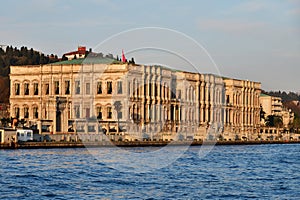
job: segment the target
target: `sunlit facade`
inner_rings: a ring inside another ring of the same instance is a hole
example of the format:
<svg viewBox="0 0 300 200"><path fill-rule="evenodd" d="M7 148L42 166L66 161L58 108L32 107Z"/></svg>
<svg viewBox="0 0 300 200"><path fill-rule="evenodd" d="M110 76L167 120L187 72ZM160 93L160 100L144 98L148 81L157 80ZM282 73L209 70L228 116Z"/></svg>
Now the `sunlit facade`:
<svg viewBox="0 0 300 200"><path fill-rule="evenodd" d="M234 139L238 134L241 139L246 133L254 133L259 123L259 106L260 84L255 82L226 79L215 75L194 73L174 70L160 66L149 66L109 62L100 62L92 64L75 63L71 60L49 65L11 66L11 85L10 108L11 116L20 119L25 119L28 126L36 126L41 133L88 133L97 134L104 133L114 139L143 140L171 140L194 139L199 140L223 138L228 139Z"/></svg>

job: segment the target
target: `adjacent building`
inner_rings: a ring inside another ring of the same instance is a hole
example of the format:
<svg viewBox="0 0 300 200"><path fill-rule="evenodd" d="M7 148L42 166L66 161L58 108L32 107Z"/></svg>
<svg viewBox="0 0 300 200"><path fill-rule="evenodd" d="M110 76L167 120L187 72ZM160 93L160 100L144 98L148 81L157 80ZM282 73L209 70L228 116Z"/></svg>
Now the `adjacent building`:
<svg viewBox="0 0 300 200"><path fill-rule="evenodd" d="M282 118L283 127L288 129L288 125L292 123L294 119L294 114L291 110L284 107L282 101L283 100L279 97L276 97L264 94L261 94L260 97L260 102L263 112L265 113L264 116L265 120L269 115L272 115L277 116ZM265 122L263 119L262 123L264 124Z"/></svg>
<svg viewBox="0 0 300 200"><path fill-rule="evenodd" d="M270 96L265 94L261 94L260 97L260 101L262 108L265 113L266 116L271 115L281 116L282 109L283 105L282 103L282 99L279 97Z"/></svg>

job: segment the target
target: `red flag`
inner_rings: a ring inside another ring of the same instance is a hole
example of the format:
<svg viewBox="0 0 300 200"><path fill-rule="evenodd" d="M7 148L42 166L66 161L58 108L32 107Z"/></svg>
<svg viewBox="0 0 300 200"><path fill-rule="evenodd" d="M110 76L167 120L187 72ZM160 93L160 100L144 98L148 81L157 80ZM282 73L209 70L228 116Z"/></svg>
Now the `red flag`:
<svg viewBox="0 0 300 200"><path fill-rule="evenodd" d="M126 62L126 60L123 49L122 50L122 62Z"/></svg>

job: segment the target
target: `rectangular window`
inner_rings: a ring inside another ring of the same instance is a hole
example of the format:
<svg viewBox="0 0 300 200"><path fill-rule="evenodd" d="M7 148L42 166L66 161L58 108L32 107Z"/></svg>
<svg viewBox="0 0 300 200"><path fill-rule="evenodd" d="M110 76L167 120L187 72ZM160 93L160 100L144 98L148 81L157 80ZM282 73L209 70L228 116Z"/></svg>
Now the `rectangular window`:
<svg viewBox="0 0 300 200"><path fill-rule="evenodd" d="M28 107L24 107L24 118L29 118L29 111Z"/></svg>
<svg viewBox="0 0 300 200"><path fill-rule="evenodd" d="M226 95L226 103L229 104L230 103L230 99L229 95Z"/></svg>
<svg viewBox="0 0 300 200"><path fill-rule="evenodd" d="M75 118L80 118L80 107L79 106L75 106L74 109L75 114Z"/></svg>
<svg viewBox="0 0 300 200"><path fill-rule="evenodd" d="M86 83L86 94L90 94L90 83Z"/></svg>
<svg viewBox="0 0 300 200"><path fill-rule="evenodd" d="M66 95L70 94L70 81L68 80L66 81L65 82L65 93Z"/></svg>
<svg viewBox="0 0 300 200"><path fill-rule="evenodd" d="M29 95L29 83L25 83L24 86L24 95Z"/></svg>
<svg viewBox="0 0 300 200"><path fill-rule="evenodd" d="M97 107L97 119L102 119L102 108L101 107Z"/></svg>
<svg viewBox="0 0 300 200"><path fill-rule="evenodd" d="M75 94L80 94L80 81L75 81Z"/></svg>
<svg viewBox="0 0 300 200"><path fill-rule="evenodd" d="M58 95L59 93L59 81L54 81L54 93Z"/></svg>
<svg viewBox="0 0 300 200"><path fill-rule="evenodd" d="M112 118L112 109L113 108L109 107L107 109L107 118L110 119Z"/></svg>
<svg viewBox="0 0 300 200"><path fill-rule="evenodd" d="M117 84L117 92L118 94L122 94L122 81L118 81Z"/></svg>
<svg viewBox="0 0 300 200"><path fill-rule="evenodd" d="M90 118L90 108L86 108L86 118Z"/></svg>
<svg viewBox="0 0 300 200"><path fill-rule="evenodd" d="M128 85L128 95L130 95L130 87L131 85L129 80Z"/></svg>
<svg viewBox="0 0 300 200"><path fill-rule="evenodd" d="M97 82L97 94L102 94L102 82Z"/></svg>
<svg viewBox="0 0 300 200"><path fill-rule="evenodd" d="M39 91L38 90L38 83L34 83L34 95L38 95Z"/></svg>
<svg viewBox="0 0 300 200"><path fill-rule="evenodd" d="M109 81L107 83L107 94L112 94L112 83L113 82Z"/></svg>
<svg viewBox="0 0 300 200"><path fill-rule="evenodd" d="M49 83L46 83L45 86L45 95L49 95Z"/></svg>
<svg viewBox="0 0 300 200"><path fill-rule="evenodd" d="M21 84L17 83L15 85L15 95L20 95L20 85Z"/></svg>
<svg viewBox="0 0 300 200"><path fill-rule="evenodd" d="M180 99L181 99L181 90L177 90L177 98Z"/></svg>

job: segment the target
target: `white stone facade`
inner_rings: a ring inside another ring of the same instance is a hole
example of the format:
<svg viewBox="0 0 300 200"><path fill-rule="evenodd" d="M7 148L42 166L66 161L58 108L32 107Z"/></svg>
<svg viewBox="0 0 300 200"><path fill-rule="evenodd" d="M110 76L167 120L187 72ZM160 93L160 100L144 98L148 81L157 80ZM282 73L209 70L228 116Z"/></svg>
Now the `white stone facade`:
<svg viewBox="0 0 300 200"><path fill-rule="evenodd" d="M154 140L203 139L217 139L224 133L226 138L234 139L237 134L240 138L249 133L254 133L259 125L259 116L258 112L259 106L260 84L255 82L226 79L213 75L176 71L160 66L131 65L125 64L63 64L20 66L11 66L11 91L10 102L11 116L27 120L28 125L36 125L40 132L63 133L92 133L97 134L103 132L109 135L113 135L116 140L119 136L123 139ZM225 104L225 97L230 96L229 104ZM118 109L115 102L120 104Z"/></svg>

